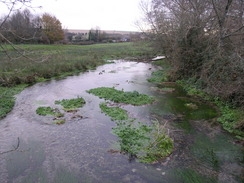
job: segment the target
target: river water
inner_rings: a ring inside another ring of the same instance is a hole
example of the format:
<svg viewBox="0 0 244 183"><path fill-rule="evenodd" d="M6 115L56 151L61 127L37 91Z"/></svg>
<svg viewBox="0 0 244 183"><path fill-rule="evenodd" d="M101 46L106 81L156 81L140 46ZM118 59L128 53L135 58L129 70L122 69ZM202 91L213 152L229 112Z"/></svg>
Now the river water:
<svg viewBox="0 0 244 183"><path fill-rule="evenodd" d="M234 182L243 182L243 154L242 147L229 135L222 131L216 123L216 111L209 106L186 96L181 88L171 83L165 83L165 85L156 85L146 81L157 67L150 64L124 61L116 61L115 63L103 65L94 70L61 80L54 80L37 84L27 88L18 95L14 109L7 117L0 121L0 153L5 152L19 145L18 149L8 153L0 154L0 183L44 183L48 182L55 183L83 183L135 182L139 183L174 182ZM130 117L148 123L153 120L157 120L162 124L166 124L169 134L174 140L174 152L159 163L151 164L146 164L135 161L129 161L127 155L112 150L117 148L117 137L110 132L117 124L100 111L99 105L103 100L86 92L87 90L98 87L113 87L127 91L136 91L156 97L156 103L149 105L142 106L120 105L129 112ZM54 125L52 116L40 116L35 113L36 109L41 106L58 107L54 104L55 100L76 98L83 97L86 102L85 106L76 112L65 114L66 123L62 125ZM198 107L194 109L187 107L189 103ZM161 89L167 87L167 90Z"/></svg>

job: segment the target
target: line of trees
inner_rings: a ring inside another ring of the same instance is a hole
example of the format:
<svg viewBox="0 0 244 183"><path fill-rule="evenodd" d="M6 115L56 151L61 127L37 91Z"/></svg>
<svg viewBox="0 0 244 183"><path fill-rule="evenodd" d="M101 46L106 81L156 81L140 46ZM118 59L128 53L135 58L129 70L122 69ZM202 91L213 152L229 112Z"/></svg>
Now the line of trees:
<svg viewBox="0 0 244 183"><path fill-rule="evenodd" d="M171 75L171 80L184 79L192 82L209 93L223 98L239 106L243 106L244 102L244 82L243 78L244 68L244 14L244 0L154 0L149 3L142 2L141 6L144 13L147 24L150 25L150 30L145 31L150 38L154 42L155 48L162 50L167 57L173 67Z"/></svg>
<svg viewBox="0 0 244 183"><path fill-rule="evenodd" d="M0 20L0 42L5 43L3 42L20 43L39 43L52 44L56 42L64 40L64 33L61 22L54 16L45 12L42 16L31 14L30 10L26 9L22 10L18 9L9 15L3 16Z"/></svg>

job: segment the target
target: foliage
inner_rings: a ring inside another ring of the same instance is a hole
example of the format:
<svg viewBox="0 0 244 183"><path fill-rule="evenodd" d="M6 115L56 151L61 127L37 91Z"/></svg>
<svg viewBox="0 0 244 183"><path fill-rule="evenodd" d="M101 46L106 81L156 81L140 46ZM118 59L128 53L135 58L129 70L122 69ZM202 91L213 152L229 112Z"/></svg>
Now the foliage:
<svg viewBox="0 0 244 183"><path fill-rule="evenodd" d="M102 87L98 88L92 89L88 91L87 92L95 95L101 98L103 98L107 100L110 100L117 103L123 103L135 105L140 105L149 104L153 102L154 100L153 98L149 96L144 94L140 94L136 91L130 92L125 92L121 90L117 90L114 88L105 87Z"/></svg>
<svg viewBox="0 0 244 183"><path fill-rule="evenodd" d="M64 111L68 112L72 111L76 111L76 108L81 108L85 104L85 100L83 98L79 97L80 98L72 99L65 99L57 101L55 101L55 104L59 104L63 106ZM56 109L49 107L38 107L36 111L37 114L44 116L48 115L52 115L58 118L64 117L64 114L62 113L60 113L59 109L55 108ZM54 119L54 124L60 125L65 123L65 119Z"/></svg>
<svg viewBox="0 0 244 183"><path fill-rule="evenodd" d="M0 119L6 116L12 109L15 103L15 98L14 96L23 90L27 85L19 85L17 86L8 88L4 87L0 87Z"/></svg>
<svg viewBox="0 0 244 183"><path fill-rule="evenodd" d="M9 56L16 57L16 59L9 61L9 57L0 51L0 118L5 117L8 112L10 112L14 105L14 98L13 96L23 90L27 86L20 83L31 84L50 79L53 77L63 77L88 70L106 62L103 60L130 57L143 57L147 57L151 55L151 50L148 46L148 44L120 43L115 43L111 44L102 44L82 46L68 45L18 45L22 50L26 50L26 55L33 59L28 59L17 56L17 51L12 49L10 45L5 45ZM40 58L46 58L47 56L48 60L42 60L38 62Z"/></svg>
<svg viewBox="0 0 244 183"><path fill-rule="evenodd" d="M101 102L100 107L102 111L103 112L107 115L111 117L113 121L116 120L128 120L128 116L127 111L118 107L109 107L106 103L102 103Z"/></svg>
<svg viewBox="0 0 244 183"><path fill-rule="evenodd" d="M113 133L119 137L119 142L121 151L124 152L128 153L131 157L136 157L139 153L144 147L144 145L148 143L150 139L149 134L152 130L149 126L139 123L136 127L132 121L121 121L123 122L118 122L116 127L113 128Z"/></svg>
<svg viewBox="0 0 244 183"><path fill-rule="evenodd" d="M63 114L59 112L59 110L55 108L56 109L49 107L39 107L36 109L36 113L39 115L45 116L48 115L52 115L58 117L62 117L63 115Z"/></svg>
<svg viewBox="0 0 244 183"><path fill-rule="evenodd" d="M243 140L244 138L244 130L243 132L244 126L244 119L243 121L244 112L243 110L234 108L220 100L218 99L220 98L215 98L215 99L214 103L219 107L221 114L221 116L216 120L219 122L220 122L225 130L236 135L236 137Z"/></svg>
<svg viewBox="0 0 244 183"><path fill-rule="evenodd" d="M168 81L168 74L163 70L159 70L152 72L152 74L151 78L147 79L148 82L156 83L160 83L163 82Z"/></svg>
<svg viewBox="0 0 244 183"><path fill-rule="evenodd" d="M79 108L84 107L82 106L86 103L84 99L80 97L79 98L73 99L65 99L57 101L55 101L55 104L59 104L63 106L65 111L69 111L74 110L77 108Z"/></svg>
<svg viewBox="0 0 244 183"><path fill-rule="evenodd" d="M241 109L242 108L236 108L232 106L227 102L225 102L219 98L218 97L214 97L209 95L195 85L189 81L185 80L180 80L176 82L181 85L187 93L188 94L194 96L198 96L202 98L207 101L212 102L217 106L220 112L220 115L217 120L218 121L220 122L225 130L236 135L236 137L240 139L244 139L244 132L243 134L244 123L243 119L244 113Z"/></svg>
<svg viewBox="0 0 244 183"><path fill-rule="evenodd" d="M153 130L150 136L150 141L148 145L146 146L144 150L146 154L140 157L140 161L143 162L148 163L155 162L164 158L173 152L173 141L167 134L166 136L165 127L160 125L158 121L154 121L153 126Z"/></svg>
<svg viewBox="0 0 244 183"><path fill-rule="evenodd" d="M4 52L0 52L0 86L14 86L23 83L32 84L38 81L46 80L55 77L63 77L85 71L94 68L99 65L103 64L107 60L111 60L119 58L131 57L135 58L147 57L151 55L151 49L148 48L148 45L143 44L125 43L115 43L111 44L101 44L78 46L80 45L18 45L18 49L25 50L25 54L29 59L23 57L19 57L18 52L12 49L11 45L4 45L5 49L8 53L8 56ZM9 61L9 56L16 59Z"/></svg>
<svg viewBox="0 0 244 183"><path fill-rule="evenodd" d="M243 37L243 21L244 5L243 1L224 0L220 1L186 1L152 0L151 1L142 3L142 8L144 12L146 22L150 27L150 34L146 29L145 33L154 45L154 50L163 50L164 54L170 63L172 67L170 79L174 80L195 78L196 82L201 83L201 87L210 94L221 98L228 101L236 106L241 107L244 103L244 92L243 88L244 82L243 78L244 66L243 56L244 44L242 43Z"/></svg>
<svg viewBox="0 0 244 183"><path fill-rule="evenodd" d="M136 123L132 120L130 121L122 121L117 123L116 122L117 126L113 128L113 133L119 137L119 141L120 149L123 152L128 153L130 158L138 158L140 162L148 163L152 163L156 161L160 160L172 153L173 149L173 143L172 139L167 136L164 131L164 127L160 126L159 122L156 122L152 125L147 125L140 123Z"/></svg>
<svg viewBox="0 0 244 183"><path fill-rule="evenodd" d="M98 26L96 29L97 30L91 29L89 32L89 38L87 38L91 41L98 42L105 41L106 39L106 33L101 31Z"/></svg>
<svg viewBox="0 0 244 183"><path fill-rule="evenodd" d="M42 16L41 20L42 22L42 28L47 38L47 41L52 44L57 41L63 40L64 38L64 31L63 31L61 22L54 16L51 15L47 13L44 13Z"/></svg>

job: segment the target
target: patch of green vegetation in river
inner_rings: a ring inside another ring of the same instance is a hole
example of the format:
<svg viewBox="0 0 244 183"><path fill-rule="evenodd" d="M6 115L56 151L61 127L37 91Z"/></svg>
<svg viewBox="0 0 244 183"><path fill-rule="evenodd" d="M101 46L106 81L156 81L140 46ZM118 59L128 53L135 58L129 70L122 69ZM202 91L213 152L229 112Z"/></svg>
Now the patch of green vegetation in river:
<svg viewBox="0 0 244 183"><path fill-rule="evenodd" d="M55 101L55 104L62 105L65 112L77 112L77 108L80 108L84 106L86 102L85 101L82 97L79 97L75 99L67 99L59 100ZM60 112L58 108L55 108L55 109L48 106L49 107L38 107L36 110L36 112L37 114L42 116L51 115L55 117L53 123L59 125L63 124L67 121L64 119L60 119L65 116L65 114Z"/></svg>
<svg viewBox="0 0 244 183"><path fill-rule="evenodd" d="M129 92L125 92L122 90L116 90L115 88L105 87L99 87L101 88L96 88L88 90L87 92L95 95L106 100L109 100L118 103L122 103L135 105L137 106L142 105L149 104L153 103L154 99L153 97L143 94L138 93L137 91Z"/></svg>
<svg viewBox="0 0 244 183"><path fill-rule="evenodd" d="M118 143L120 147L120 151L128 154L130 160L137 158L140 162L147 163L151 163L156 162L166 157L173 152L173 140L166 134L164 127L160 126L158 122L156 122L152 125L146 125L140 122L136 122L133 120L128 120L124 121L116 122L117 126L113 128L112 132L119 137Z"/></svg>
<svg viewBox="0 0 244 183"><path fill-rule="evenodd" d="M84 107L82 106L85 104L85 100L83 98L79 97L80 98L72 99L67 99L59 100L55 101L55 104L58 104L63 106L63 110L68 111L72 111L77 109L78 108Z"/></svg>
<svg viewBox="0 0 244 183"><path fill-rule="evenodd" d="M110 116L113 121L116 120L128 120L128 116L127 111L118 107L109 107L107 103L102 103L101 102L100 107L103 113L104 112L106 115Z"/></svg>
<svg viewBox="0 0 244 183"><path fill-rule="evenodd" d="M38 107L36 110L36 112L37 114L42 116L51 115L57 117L63 117L63 114L59 112L59 110L55 108L56 109L49 107Z"/></svg>
<svg viewBox="0 0 244 183"><path fill-rule="evenodd" d="M147 163L152 163L162 159L172 153L173 149L173 140L166 134L164 126L162 126L156 121L151 125L147 125L141 122L138 122L134 119L128 119L128 115L126 111L118 107L108 107L105 103L101 103L100 106L101 110L113 119L111 120L117 120L116 124L117 126L113 128L112 133L119 137L118 144L119 142L120 151L125 153L129 155L129 159L137 158L140 162ZM135 105L140 105L149 104L153 102L154 98L143 94L139 94L137 91L129 92L120 91L113 88L101 87L89 90L88 93L91 93L101 98L112 101L118 103L123 103Z"/></svg>

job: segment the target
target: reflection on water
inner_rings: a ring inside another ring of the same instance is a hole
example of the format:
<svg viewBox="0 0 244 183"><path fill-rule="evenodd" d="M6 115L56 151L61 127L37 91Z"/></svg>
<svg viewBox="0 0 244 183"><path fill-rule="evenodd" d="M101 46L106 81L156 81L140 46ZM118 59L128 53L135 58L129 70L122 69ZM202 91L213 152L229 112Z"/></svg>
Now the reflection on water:
<svg viewBox="0 0 244 183"><path fill-rule="evenodd" d="M102 66L96 70L84 73L78 76L72 76L63 80L40 83L28 88L18 95L15 107L11 113L4 119L0 121L0 153L9 150L16 144L16 139L20 137L20 148L16 151L0 155L0 183L13 182L17 183L36 182L109 182L138 182L142 183L165 182L203 182L207 180L223 182L242 182L243 161L242 152L240 147L232 143L233 139L222 133L218 126L214 126L209 123L216 114L214 110L207 105L188 99L179 87L175 87L175 92L160 92L154 89L156 85L146 82L155 67L150 64L118 61L115 63ZM171 135L175 142L175 152L160 163L151 165L135 162L129 162L127 156L119 153L110 153L117 138L110 131L116 124L100 111L99 104L103 100L87 93L86 90L102 86L107 87L113 87L127 91L136 91L156 97L157 101L151 105L141 106L121 105L128 111L131 118L137 118L148 123L155 118L162 124L167 123ZM55 107L54 101L56 100L76 98L80 96L86 100L86 105L75 114L71 113L65 116L67 122L63 125L52 125L53 117L49 116L38 116L34 111L41 106L48 106ZM188 108L189 103L196 105L197 109ZM77 114L84 118L76 118Z"/></svg>

